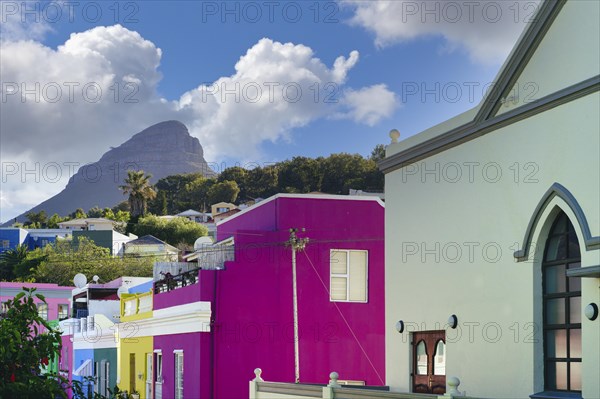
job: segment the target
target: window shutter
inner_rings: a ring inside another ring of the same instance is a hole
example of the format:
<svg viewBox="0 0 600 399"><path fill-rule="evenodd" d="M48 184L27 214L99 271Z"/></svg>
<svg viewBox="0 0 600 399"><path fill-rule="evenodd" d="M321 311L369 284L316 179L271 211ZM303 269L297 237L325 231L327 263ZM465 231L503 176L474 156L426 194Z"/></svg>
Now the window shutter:
<svg viewBox="0 0 600 399"><path fill-rule="evenodd" d="M367 253L363 251L350 251L350 263L349 267L350 271L349 275L350 275L349 289L350 301L356 301L367 302Z"/></svg>
<svg viewBox="0 0 600 399"><path fill-rule="evenodd" d="M330 290L331 300L343 301L347 299L347 277L332 277L331 279Z"/></svg>
<svg viewBox="0 0 600 399"><path fill-rule="evenodd" d="M331 274L340 274L344 275L347 274L347 251L332 251L331 254L330 264L331 266Z"/></svg>

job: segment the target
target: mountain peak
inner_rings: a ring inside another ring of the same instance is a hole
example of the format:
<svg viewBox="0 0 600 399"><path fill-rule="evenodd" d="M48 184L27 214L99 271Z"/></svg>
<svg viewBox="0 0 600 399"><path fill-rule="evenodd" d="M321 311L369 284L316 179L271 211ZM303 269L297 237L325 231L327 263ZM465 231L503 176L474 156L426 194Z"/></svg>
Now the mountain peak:
<svg viewBox="0 0 600 399"><path fill-rule="evenodd" d="M70 180L65 189L58 194L29 210L36 212L43 210L49 215L56 213L63 216L68 214L79 208L87 210L95 206L103 207L113 207L126 198L118 187L127 175L127 170L142 170L152 176L152 184L164 177L177 174L200 173L208 177L215 176L215 172L209 167L203 156L203 149L198 139L190 135L186 126L179 121L171 120L155 124L137 133L118 147L112 148L101 156L99 161L81 167ZM20 221L25 220L25 212L16 219Z"/></svg>

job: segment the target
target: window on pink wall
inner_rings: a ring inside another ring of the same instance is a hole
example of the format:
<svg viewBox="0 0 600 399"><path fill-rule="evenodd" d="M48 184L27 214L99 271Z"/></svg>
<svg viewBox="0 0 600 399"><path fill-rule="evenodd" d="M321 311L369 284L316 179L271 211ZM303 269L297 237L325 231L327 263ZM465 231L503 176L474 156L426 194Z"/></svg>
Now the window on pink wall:
<svg viewBox="0 0 600 399"><path fill-rule="evenodd" d="M59 304L58 307L58 316L59 320L62 320L68 318L69 312L69 308L68 304Z"/></svg>
<svg viewBox="0 0 600 399"><path fill-rule="evenodd" d="M44 303L41 303L37 305L38 313L39 316L45 320L48 320L48 305Z"/></svg>
<svg viewBox="0 0 600 399"><path fill-rule="evenodd" d="M360 250L332 249L330 253L330 301L337 302L351 302L366 303L368 300L368 294L367 290L368 284L368 251Z"/></svg>

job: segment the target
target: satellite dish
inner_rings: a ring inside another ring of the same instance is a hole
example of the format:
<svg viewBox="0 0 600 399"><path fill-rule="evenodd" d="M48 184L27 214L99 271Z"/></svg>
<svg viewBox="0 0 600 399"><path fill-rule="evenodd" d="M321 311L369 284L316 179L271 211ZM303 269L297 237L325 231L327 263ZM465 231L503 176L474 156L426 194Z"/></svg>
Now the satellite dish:
<svg viewBox="0 0 600 399"><path fill-rule="evenodd" d="M117 291L117 295L119 299L121 298L122 294L127 293L128 293L128 288L121 286Z"/></svg>
<svg viewBox="0 0 600 399"><path fill-rule="evenodd" d="M94 275L92 278L92 280L95 281L93 282L97 284L99 280L99 276L98 275Z"/></svg>
<svg viewBox="0 0 600 399"><path fill-rule="evenodd" d="M214 244L212 238L207 236L202 236L204 237L200 237L195 241L194 246L194 250L199 250L206 246Z"/></svg>
<svg viewBox="0 0 600 399"><path fill-rule="evenodd" d="M85 275L80 273L79 273L75 275L73 280L74 284L77 288L83 288L87 283L87 279Z"/></svg>

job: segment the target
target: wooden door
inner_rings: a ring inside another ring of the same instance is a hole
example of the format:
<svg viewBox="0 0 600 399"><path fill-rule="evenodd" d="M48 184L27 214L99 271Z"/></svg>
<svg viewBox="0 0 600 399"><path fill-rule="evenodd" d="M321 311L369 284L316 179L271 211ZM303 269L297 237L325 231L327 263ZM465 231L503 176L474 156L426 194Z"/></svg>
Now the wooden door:
<svg viewBox="0 0 600 399"><path fill-rule="evenodd" d="M445 331L433 331L415 332L412 336L413 369L412 374L413 388L413 392L418 393L445 394L446 390L446 375L445 368L446 360Z"/></svg>

